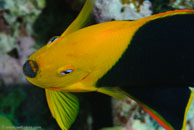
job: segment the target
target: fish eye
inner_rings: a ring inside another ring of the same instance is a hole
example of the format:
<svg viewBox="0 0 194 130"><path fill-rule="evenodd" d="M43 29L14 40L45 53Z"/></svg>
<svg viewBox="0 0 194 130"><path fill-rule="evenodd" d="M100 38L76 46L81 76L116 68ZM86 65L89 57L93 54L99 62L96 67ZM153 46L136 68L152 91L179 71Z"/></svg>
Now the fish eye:
<svg viewBox="0 0 194 130"><path fill-rule="evenodd" d="M69 70L61 71L60 74L62 75L66 75L72 72L74 70L71 69L67 69Z"/></svg>
<svg viewBox="0 0 194 130"><path fill-rule="evenodd" d="M59 76L63 76L67 75L71 73L75 70L75 66L73 65L66 65L64 66L63 66L57 69L57 75Z"/></svg>
<svg viewBox="0 0 194 130"><path fill-rule="evenodd" d="M50 44L57 40L59 37L60 36L55 36L51 38L47 43L48 44Z"/></svg>

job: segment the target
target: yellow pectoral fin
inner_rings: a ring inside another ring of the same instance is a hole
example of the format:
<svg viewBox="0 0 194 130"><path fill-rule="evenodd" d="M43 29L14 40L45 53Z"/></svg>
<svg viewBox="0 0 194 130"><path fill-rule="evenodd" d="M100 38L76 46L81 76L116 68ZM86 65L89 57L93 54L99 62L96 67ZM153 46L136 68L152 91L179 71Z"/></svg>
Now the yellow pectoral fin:
<svg viewBox="0 0 194 130"><path fill-rule="evenodd" d="M56 91L45 89L46 93L47 100L49 108L50 108L52 115L56 120L58 124L62 130L68 130L76 118L76 117L78 113L79 107L79 103L77 97L69 93L59 92L61 91Z"/></svg>
<svg viewBox="0 0 194 130"><path fill-rule="evenodd" d="M101 87L97 89L97 92L99 92L113 97L119 99L123 99L127 98L127 94L123 91L117 87L112 87L114 88L108 87Z"/></svg>
<svg viewBox="0 0 194 130"><path fill-rule="evenodd" d="M81 11L77 17L72 23L64 32L61 36L63 37L66 36L66 35L71 33L83 27L84 27L84 26L87 22L90 17L91 12L92 12L94 1L95 0L87 0L84 5L84 6Z"/></svg>

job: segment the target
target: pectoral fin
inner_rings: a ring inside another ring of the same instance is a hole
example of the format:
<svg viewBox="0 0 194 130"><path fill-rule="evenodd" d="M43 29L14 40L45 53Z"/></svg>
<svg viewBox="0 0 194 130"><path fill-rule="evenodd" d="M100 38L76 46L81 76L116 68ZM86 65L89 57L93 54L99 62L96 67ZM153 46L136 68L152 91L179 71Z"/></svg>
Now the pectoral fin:
<svg viewBox="0 0 194 130"><path fill-rule="evenodd" d="M69 34L85 26L85 25L89 19L93 8L94 0L87 0L84 5L84 6L81 11L77 17L71 24L64 32L62 35L62 37L67 35L68 34Z"/></svg>
<svg viewBox="0 0 194 130"><path fill-rule="evenodd" d="M79 103L77 98L73 95L69 93L59 92L61 91L56 91L45 89L46 93L46 94L48 105L52 114L52 115L56 120L58 124L62 130L68 130L74 121L78 113L79 107Z"/></svg>
<svg viewBox="0 0 194 130"><path fill-rule="evenodd" d="M189 108L192 101L193 96L193 92L191 92L189 88L185 87L183 88L134 88L128 89L129 97L133 98L139 105L143 107L143 109L147 112L162 126L167 130L185 130L186 124L186 116Z"/></svg>

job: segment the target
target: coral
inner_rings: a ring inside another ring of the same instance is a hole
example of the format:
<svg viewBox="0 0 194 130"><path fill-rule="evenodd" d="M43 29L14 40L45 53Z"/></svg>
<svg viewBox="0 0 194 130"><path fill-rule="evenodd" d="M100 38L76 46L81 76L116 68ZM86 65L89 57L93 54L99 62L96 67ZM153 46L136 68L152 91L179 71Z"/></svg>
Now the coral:
<svg viewBox="0 0 194 130"><path fill-rule="evenodd" d="M7 85L26 82L26 81L22 72L22 66L24 62L30 54L34 51L33 46L35 42L34 41L31 37L32 31L33 33L32 25L35 21L45 6L45 0L32 0L28 1L22 0L13 0L15 1L7 0L1 0L0 3L0 80L6 85Z"/></svg>
<svg viewBox="0 0 194 130"><path fill-rule="evenodd" d="M4 40L0 39L2 41L0 45L4 51L1 51L0 58L0 79L3 80L4 84L9 85L9 84L13 84L22 83L26 81L23 74L22 70L22 66L24 62L27 58L34 50L32 47L34 44L34 42L31 37L22 37L18 38L17 44L12 45L4 44L5 43L11 43L8 41L12 40L16 40L11 38L9 36L9 35L2 34L0 37L6 36L3 38L7 40ZM5 38L8 37L9 37L9 38Z"/></svg>
<svg viewBox="0 0 194 130"><path fill-rule="evenodd" d="M34 52L35 52L35 49L32 47L35 45L35 41L31 38L33 37L25 36L27 37L22 37L18 38L18 41L17 42L19 45L17 49L18 49L18 51L20 59L19 59L21 64L23 65L25 61L28 57L30 55ZM27 43L29 44L26 44Z"/></svg>
<svg viewBox="0 0 194 130"><path fill-rule="evenodd" d="M23 0L13 0L15 1L9 0L2 0L3 6L4 7L0 9L2 10L6 10L4 17L6 21L11 27L15 29L22 26L22 24L26 24L25 27L27 30L27 32L32 32L32 26L31 26L37 18L37 17L41 12L41 11L45 6L46 5L45 0L27 0L29 1ZM15 30L16 32L14 33L17 33L17 30Z"/></svg>
<svg viewBox="0 0 194 130"><path fill-rule="evenodd" d="M151 9L152 5L150 1L146 0L97 0L95 1L94 14L95 16L97 21L100 22L102 22L114 20L135 20L140 18L149 16L152 14L152 10Z"/></svg>
<svg viewBox="0 0 194 130"><path fill-rule="evenodd" d="M15 42L14 44L15 40L12 36L8 35L5 33L1 33L0 38L1 43L0 46L0 51L1 49L0 54L5 54L10 51L17 46L16 45Z"/></svg>
<svg viewBox="0 0 194 130"><path fill-rule="evenodd" d="M17 47L17 50L15 50L15 48L13 51L9 51L9 52L8 56L6 53L1 55L0 56L0 79L2 79L4 83L4 84L8 85L15 84L24 83L26 81L22 71L22 66L25 61L29 55L33 52L34 52L34 49L32 49L33 44L34 46L34 41L29 37L20 37L18 40L18 46L14 45ZM19 53L15 55L18 55L19 58L11 57L12 56L14 52L14 50L17 52L14 53ZM10 46L10 49L12 47L14 46ZM0 38L2 36L1 34ZM7 47L8 49L9 47L9 46ZM1 46L3 43L2 41L2 43ZM7 36L6 34L5 36ZM7 39L9 39L8 37ZM5 46L4 48L6 48ZM27 43L29 44L26 44Z"/></svg>
<svg viewBox="0 0 194 130"><path fill-rule="evenodd" d="M127 130L143 130L141 129L148 130L164 130L141 108L136 102L129 98L122 100L112 99L113 109L113 117L114 125L117 126L122 126Z"/></svg>
<svg viewBox="0 0 194 130"><path fill-rule="evenodd" d="M2 82L7 85L21 83L19 82L23 80L20 78L24 76L23 75L21 68L21 64L18 61L17 59L4 55L5 56L0 56L0 79L4 81Z"/></svg>
<svg viewBox="0 0 194 130"><path fill-rule="evenodd" d="M194 0L170 0L169 5L169 6L174 8L177 9L193 9L194 7Z"/></svg>

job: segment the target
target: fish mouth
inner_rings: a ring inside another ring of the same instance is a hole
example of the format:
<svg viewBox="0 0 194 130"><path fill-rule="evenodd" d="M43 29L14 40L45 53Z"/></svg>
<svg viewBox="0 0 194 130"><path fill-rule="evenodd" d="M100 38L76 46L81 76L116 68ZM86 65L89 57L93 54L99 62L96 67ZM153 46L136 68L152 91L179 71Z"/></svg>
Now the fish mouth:
<svg viewBox="0 0 194 130"><path fill-rule="evenodd" d="M25 75L26 76L32 78L36 77L37 74L39 69L38 64L37 65L36 61L31 60L27 60L24 64L23 67L23 71Z"/></svg>

